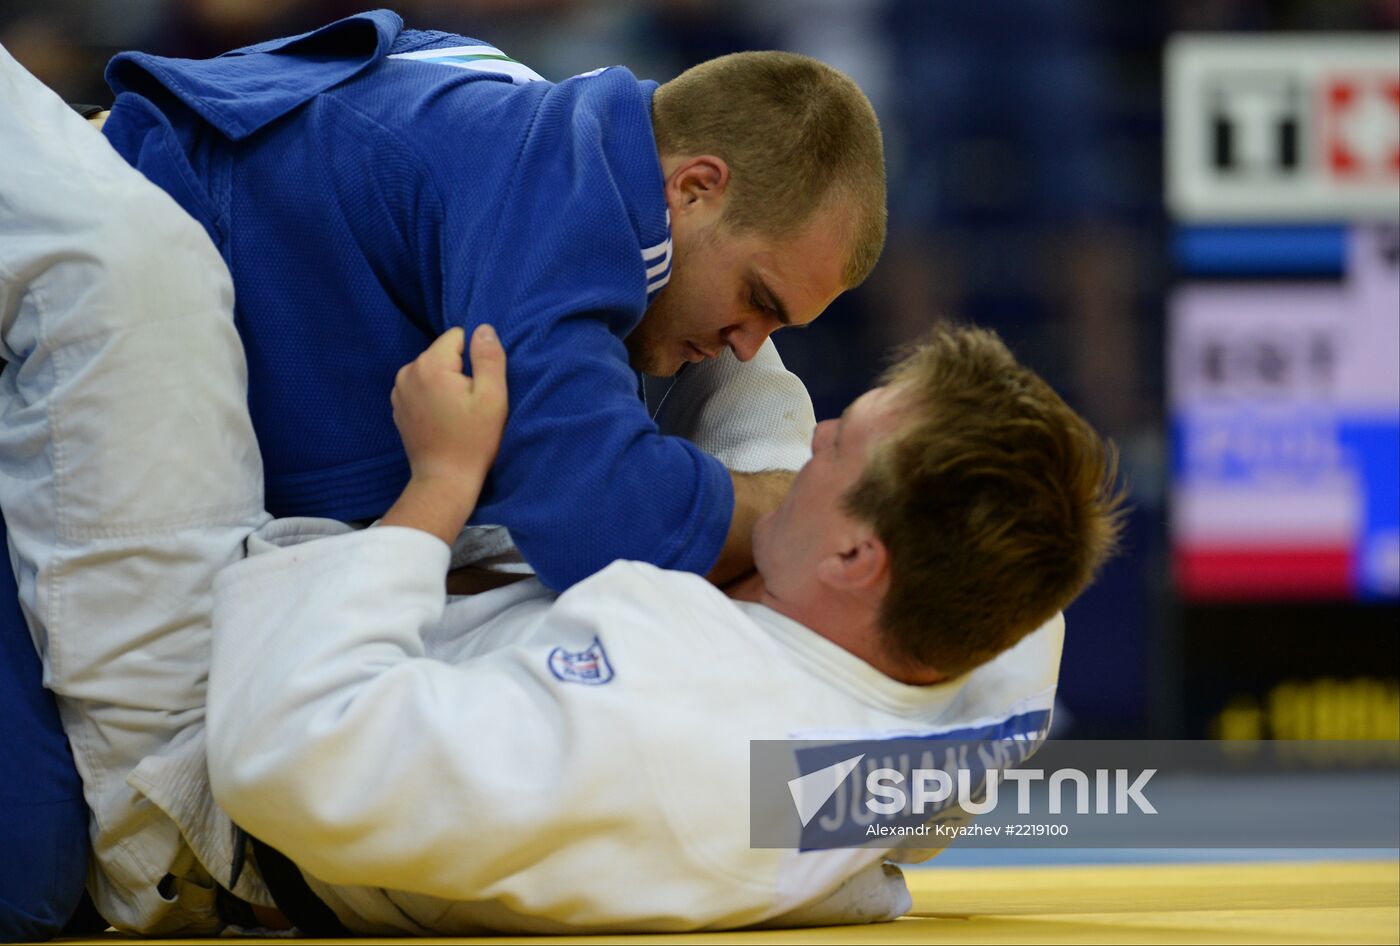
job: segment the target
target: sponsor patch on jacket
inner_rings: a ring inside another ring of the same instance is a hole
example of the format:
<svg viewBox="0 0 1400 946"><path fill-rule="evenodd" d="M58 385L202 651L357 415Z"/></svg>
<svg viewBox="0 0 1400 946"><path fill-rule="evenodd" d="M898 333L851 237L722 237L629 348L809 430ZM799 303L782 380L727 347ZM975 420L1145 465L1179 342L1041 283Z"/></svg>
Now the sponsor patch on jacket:
<svg viewBox="0 0 1400 946"><path fill-rule="evenodd" d="M583 651L571 652L562 647L556 647L550 652L547 661L551 673L560 681L578 683L588 685L602 685L612 681L614 673L600 640L596 636L590 646Z"/></svg>

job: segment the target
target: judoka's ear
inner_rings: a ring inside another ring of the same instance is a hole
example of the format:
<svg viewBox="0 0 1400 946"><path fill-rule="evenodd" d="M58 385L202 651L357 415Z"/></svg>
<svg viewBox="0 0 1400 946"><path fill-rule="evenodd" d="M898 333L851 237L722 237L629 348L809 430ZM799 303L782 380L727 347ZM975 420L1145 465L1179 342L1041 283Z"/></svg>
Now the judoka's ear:
<svg viewBox="0 0 1400 946"><path fill-rule="evenodd" d="M847 592L876 592L882 595L888 581L889 559L887 548L874 532L866 528L862 528L853 534L840 550L822 559L818 566L818 575L823 583L836 590Z"/></svg>
<svg viewBox="0 0 1400 946"><path fill-rule="evenodd" d="M680 216L701 211L711 212L721 209L730 179L730 168L724 159L714 155L663 158L663 171L666 175L665 190L667 202L674 222Z"/></svg>

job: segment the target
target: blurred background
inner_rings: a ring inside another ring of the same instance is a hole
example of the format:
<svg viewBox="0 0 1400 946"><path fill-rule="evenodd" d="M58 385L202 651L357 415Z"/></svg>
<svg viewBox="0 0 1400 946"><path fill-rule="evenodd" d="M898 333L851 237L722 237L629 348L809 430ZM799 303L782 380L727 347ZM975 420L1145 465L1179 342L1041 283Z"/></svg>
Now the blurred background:
<svg viewBox="0 0 1400 946"><path fill-rule="evenodd" d="M1149 4L1094 0L611 0L399 0L408 26L458 32L496 45L553 81L614 62L661 82L700 60L743 49L785 48L823 59L853 76L874 103L885 129L890 186L890 243L871 281L837 301L812 331L777 336L784 359L809 385L820 418L834 416L876 377L890 350L941 318L989 325L1120 448L1133 503L1123 553L1069 612L1056 737L1400 738L1400 355L1397 351L1400 178L1400 0L1174 0ZM5 0L0 6L0 44L68 101L109 104L102 70L111 54L128 48L196 59L331 21L368 5L344 0ZM1316 57L1274 44L1282 37L1322 44Z"/></svg>

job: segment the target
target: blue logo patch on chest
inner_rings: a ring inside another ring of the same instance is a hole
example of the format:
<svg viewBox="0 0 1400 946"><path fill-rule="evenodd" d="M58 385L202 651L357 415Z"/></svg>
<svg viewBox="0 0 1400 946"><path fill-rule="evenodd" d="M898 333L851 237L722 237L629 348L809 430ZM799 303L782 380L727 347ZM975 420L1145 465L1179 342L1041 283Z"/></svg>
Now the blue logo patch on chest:
<svg viewBox="0 0 1400 946"><path fill-rule="evenodd" d="M572 652L560 647L553 648L548 657L548 667L555 678L563 682L570 682L588 685L603 685L614 679L614 672L599 638L595 637L589 647L579 652Z"/></svg>

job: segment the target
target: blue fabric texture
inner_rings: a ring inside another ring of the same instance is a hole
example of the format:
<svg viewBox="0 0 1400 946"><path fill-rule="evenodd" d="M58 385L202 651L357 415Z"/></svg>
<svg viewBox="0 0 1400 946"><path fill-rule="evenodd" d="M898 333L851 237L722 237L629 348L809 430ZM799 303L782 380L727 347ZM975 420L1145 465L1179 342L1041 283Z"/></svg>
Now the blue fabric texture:
<svg viewBox="0 0 1400 946"><path fill-rule="evenodd" d="M42 687L42 668L22 615L6 543L4 524L0 518L0 942L42 941L58 934L76 908L84 890L89 849L86 808L80 783L52 694Z"/></svg>
<svg viewBox="0 0 1400 946"><path fill-rule="evenodd" d="M502 524L546 584L560 591L621 557L703 574L718 557L734 505L730 477L718 462L684 440L660 435L642 403L623 341L647 308L649 250L669 240L663 182L649 116L654 87L619 66L559 82L512 82L509 76L394 55L476 45L481 41L446 33L404 30L397 14L376 10L303 34L197 62L124 52L113 60L106 76L118 97L104 130L117 150L205 226L233 272L237 318L249 361L250 408L264 458L269 512L357 520L382 515L407 481L408 469L387 401L395 373L447 327L495 324L508 353L511 412L499 457L472 522Z"/></svg>

